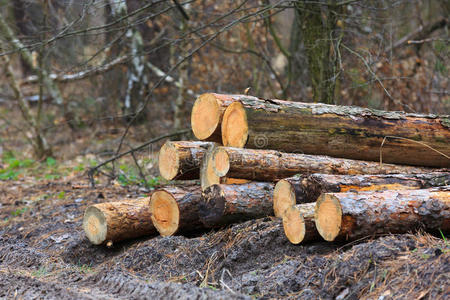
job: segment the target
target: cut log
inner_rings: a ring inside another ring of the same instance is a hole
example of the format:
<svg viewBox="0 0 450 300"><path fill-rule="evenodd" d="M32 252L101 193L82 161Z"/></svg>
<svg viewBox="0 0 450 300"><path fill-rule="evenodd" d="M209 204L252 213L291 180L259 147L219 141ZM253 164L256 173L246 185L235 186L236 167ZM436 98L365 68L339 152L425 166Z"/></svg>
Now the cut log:
<svg viewBox="0 0 450 300"><path fill-rule="evenodd" d="M376 192L344 193L325 193L318 198L315 210L315 219L317 230L326 241L341 240L352 240L375 234L396 233L405 233L420 228L428 230L441 230L445 233L450 231L450 187L440 188L416 190L401 190Z"/></svg>
<svg viewBox="0 0 450 300"><path fill-rule="evenodd" d="M250 180L246 179L235 178L225 177L218 176L214 170L213 158L215 152L218 147L216 143L212 143L209 147L204 156L201 163L200 172L200 179L201 185L203 192L207 188L214 184L242 184L251 182Z"/></svg>
<svg viewBox="0 0 450 300"><path fill-rule="evenodd" d="M149 207L148 208L149 198L143 198L117 202L101 203L90 206L86 209L83 220L83 228L87 237L91 243L96 245L105 244L111 244L115 242L147 235L155 235L157 232L152 222Z"/></svg>
<svg viewBox="0 0 450 300"><path fill-rule="evenodd" d="M415 174L432 172L440 169L389 164L382 164L375 162L336 158L325 156L290 153L285 153L273 150L253 149L247 149L228 147L219 147L214 150L212 161L213 169L216 175L220 177L225 176L260 181L273 181L299 174L310 174L314 173L335 174L399 174Z"/></svg>
<svg viewBox="0 0 450 300"><path fill-rule="evenodd" d="M314 220L314 215L315 203L306 203L292 206L285 210L282 220L283 224L284 232L289 241L293 244L298 244L304 241L309 241L314 240L320 237L319 233L317 232Z"/></svg>
<svg viewBox="0 0 450 300"><path fill-rule="evenodd" d="M199 179L199 171L202 159L204 154L211 143L206 142L168 141L161 148L159 154L159 170L162 177L167 180L182 180Z"/></svg>
<svg viewBox="0 0 450 300"><path fill-rule="evenodd" d="M191 125L194 135L200 140L206 140L220 143L222 142L221 131L221 123L224 112L228 105L246 96L240 95L228 95L212 93L206 93L199 96L195 102L191 114Z"/></svg>
<svg viewBox="0 0 450 300"><path fill-rule="evenodd" d="M272 197L274 184L261 182L253 182L251 183L236 185L230 185L216 184L209 187L203 192L203 200L199 206L199 214L201 222L207 227L218 227L229 224L267 216L273 215L273 206Z"/></svg>
<svg viewBox="0 0 450 300"><path fill-rule="evenodd" d="M334 193L352 191L376 191L389 190L412 189L422 189L450 185L450 172L440 173L416 174L410 174L404 175L400 174L386 175L332 175L322 174L300 175L280 180L275 186L273 199L275 216L282 217L284 210L296 204L302 203L315 202L320 194L329 192Z"/></svg>
<svg viewBox="0 0 450 300"><path fill-rule="evenodd" d="M450 167L450 116L444 116L409 114L402 112L388 112L363 108L293 102L278 100L263 100L248 96L230 104L224 113L222 125L222 138L224 146L279 150L288 152L299 153L329 155L335 157L374 161L379 161L382 153L382 162L435 167Z"/></svg>
<svg viewBox="0 0 450 300"><path fill-rule="evenodd" d="M201 200L201 190L199 186L188 186L183 188L177 187L168 187L155 191L152 195L150 202L150 206L151 218L155 227L162 236L170 236L180 231L187 232L199 229L203 227L199 220L198 213L198 206Z"/></svg>

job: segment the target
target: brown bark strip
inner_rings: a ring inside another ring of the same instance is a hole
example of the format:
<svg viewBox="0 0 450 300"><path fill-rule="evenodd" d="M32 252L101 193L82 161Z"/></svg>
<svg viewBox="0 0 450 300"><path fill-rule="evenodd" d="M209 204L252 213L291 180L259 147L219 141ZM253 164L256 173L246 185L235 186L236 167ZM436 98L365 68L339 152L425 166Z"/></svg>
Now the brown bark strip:
<svg viewBox="0 0 450 300"><path fill-rule="evenodd" d="M298 244L302 242L315 240L321 237L317 231L314 220L314 215L315 203L306 203L304 204L300 204L289 207L285 212L282 219L283 224L284 232L289 241L293 244Z"/></svg>
<svg viewBox="0 0 450 300"><path fill-rule="evenodd" d="M288 152L327 155L335 157L374 161L380 161L380 147L385 137L390 136L400 138L390 139L384 143L382 150L383 162L392 163L436 167L450 167L450 116L444 116L409 114L402 112L389 112L363 108L322 104L292 102L279 100L263 100L248 96L228 106L223 116L222 129L222 138L224 146L279 150ZM444 154L440 154L423 145L423 143Z"/></svg>
<svg viewBox="0 0 450 300"><path fill-rule="evenodd" d="M96 245L103 244L108 244L115 242L147 235L155 235L157 232L152 222L148 204L150 199L145 198L143 199L135 199L117 202L102 203L93 205L88 207L85 212L83 222L83 228L90 242Z"/></svg>
<svg viewBox="0 0 450 300"><path fill-rule="evenodd" d="M198 211L198 206L201 200L201 190L199 186L188 186L186 187L168 187L155 191L152 195L149 206L151 214L151 218L155 227L162 236L168 236L173 235L178 232L186 232L196 230L203 227L199 220Z"/></svg>
<svg viewBox="0 0 450 300"><path fill-rule="evenodd" d="M275 216L281 217L286 209L291 206L300 203L315 202L322 193L354 192L367 191L397 190L408 189L422 189L450 185L450 172L440 172L438 173L416 174L369 175L332 175L322 174L300 175L280 180L275 186L273 199Z"/></svg>
<svg viewBox="0 0 450 300"><path fill-rule="evenodd" d="M395 190L378 192L340 193L326 193L321 195L317 201L315 212L315 219L317 230L326 241L341 240L352 240L376 234L395 233L403 233L420 228L428 230L441 230L445 233L450 231L450 189L448 186L443 188L412 190Z"/></svg>
<svg viewBox="0 0 450 300"><path fill-rule="evenodd" d="M159 169L162 177L167 180L182 180L199 179L199 170L203 156L207 148L212 144L207 142L167 141L161 148L159 154Z"/></svg>
<svg viewBox="0 0 450 300"><path fill-rule="evenodd" d="M203 200L199 206L199 214L201 222L207 227L218 227L229 224L262 217L273 215L272 203L273 183L253 182L240 185L230 185L216 184L209 187L203 192Z"/></svg>
<svg viewBox="0 0 450 300"><path fill-rule="evenodd" d="M405 173L409 174L434 172L439 170L429 168L397 165L391 164L382 164L375 162L336 158L326 156L279 152L274 150L254 149L247 149L228 147L218 147L214 152L212 160L213 168L217 176L227 176L235 178L240 178L259 181L273 181L299 174L310 174L314 173L335 174L396 174Z"/></svg>
<svg viewBox="0 0 450 300"><path fill-rule="evenodd" d="M229 95L213 93L206 93L199 96L195 102L191 114L191 125L194 135L200 140L205 140L215 142L222 143L221 128L221 124L224 111L230 104L246 96L244 95Z"/></svg>

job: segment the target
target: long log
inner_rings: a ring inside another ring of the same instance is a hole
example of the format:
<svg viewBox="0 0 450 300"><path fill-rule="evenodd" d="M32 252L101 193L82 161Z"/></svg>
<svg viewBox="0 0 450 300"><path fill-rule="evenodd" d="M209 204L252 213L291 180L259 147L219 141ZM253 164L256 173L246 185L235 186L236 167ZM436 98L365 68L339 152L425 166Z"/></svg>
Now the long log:
<svg viewBox="0 0 450 300"><path fill-rule="evenodd" d="M238 185L230 185L216 184L209 187L203 192L203 200L199 206L199 214L201 222L207 227L218 227L229 224L262 217L273 215L273 206L272 197L274 184L262 182L254 182Z"/></svg>
<svg viewBox="0 0 450 300"><path fill-rule="evenodd" d="M450 172L440 172L438 173L416 174L369 175L331 175L323 174L299 175L281 180L275 185L273 199L275 216L282 217L284 211L289 207L301 203L315 202L321 193L332 193L352 191L356 192L363 191L376 191L389 190L412 189L422 189L450 185Z"/></svg>
<svg viewBox="0 0 450 300"><path fill-rule="evenodd" d="M148 204L149 200L148 198L116 202L102 203L89 206L85 212L83 220L83 228L87 237L91 243L97 245L104 244L111 245L115 242L147 235L155 235L157 232L152 222Z"/></svg>
<svg viewBox="0 0 450 300"><path fill-rule="evenodd" d="M391 164L382 164L375 162L336 158L326 156L279 152L274 150L254 149L247 149L228 147L217 147L213 153L212 162L214 173L220 177L225 176L260 181L273 181L299 174L310 174L314 173L335 174L397 174L404 173L411 174L424 173L436 171L436 169L423 167L406 166Z"/></svg>
<svg viewBox="0 0 450 300"><path fill-rule="evenodd" d="M150 207L151 219L158 232L163 236L169 236L181 231L185 232L197 230L203 227L199 220L198 211L198 206L201 201L201 190L199 186L188 186L183 188L177 187L168 187L155 191L152 195L149 206Z"/></svg>
<svg viewBox="0 0 450 300"><path fill-rule="evenodd" d="M317 231L314 220L314 215L315 203L306 203L292 206L285 210L282 220L285 235L292 244L298 244L305 241L310 241L321 237Z"/></svg>
<svg viewBox="0 0 450 300"><path fill-rule="evenodd" d="M382 154L382 162L435 167L450 167L450 116L444 116L409 114L402 112L388 112L364 108L293 102L278 100L265 100L248 96L230 104L224 114L222 124L222 138L224 146L279 150L288 152L326 155L345 158L374 161L379 161Z"/></svg>
<svg viewBox="0 0 450 300"><path fill-rule="evenodd" d="M441 230L445 233L450 231L450 187L416 190L395 190L378 192L340 193L325 193L318 198L315 210L315 219L317 230L326 241L341 240L352 240L371 235L389 233L403 233L420 228L428 230Z"/></svg>
<svg viewBox="0 0 450 300"><path fill-rule="evenodd" d="M211 146L211 143L195 141L194 142L184 141L167 141L161 148L159 154L159 170L162 177L167 180L182 180L199 179L199 170L203 156L209 146Z"/></svg>
<svg viewBox="0 0 450 300"><path fill-rule="evenodd" d="M198 97L195 102L191 112L191 127L194 134L199 140L205 140L215 142L222 143L221 128L222 119L226 108L232 103L246 96L242 95L229 95L213 93L205 93Z"/></svg>

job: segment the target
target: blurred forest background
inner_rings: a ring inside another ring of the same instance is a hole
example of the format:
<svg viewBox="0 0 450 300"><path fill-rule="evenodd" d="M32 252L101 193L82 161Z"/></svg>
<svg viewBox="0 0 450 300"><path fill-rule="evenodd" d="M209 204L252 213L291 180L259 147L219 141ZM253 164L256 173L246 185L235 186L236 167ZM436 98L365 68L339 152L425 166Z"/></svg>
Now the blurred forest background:
<svg viewBox="0 0 450 300"><path fill-rule="evenodd" d="M50 157L65 160L88 155L98 163L141 144L149 139L179 131L188 139L190 111L197 95L209 91L238 94L250 87L249 95L308 102L319 102L421 113L450 114L449 65L449 28L450 2L433 0L320 0L316 1L258 0L221 1L205 0L155 0L151 1L121 0L0 0L0 128L0 152L31 157L39 161ZM154 156L147 156L159 147L155 144L146 148L145 159L133 156L140 176L144 178L155 170Z"/></svg>

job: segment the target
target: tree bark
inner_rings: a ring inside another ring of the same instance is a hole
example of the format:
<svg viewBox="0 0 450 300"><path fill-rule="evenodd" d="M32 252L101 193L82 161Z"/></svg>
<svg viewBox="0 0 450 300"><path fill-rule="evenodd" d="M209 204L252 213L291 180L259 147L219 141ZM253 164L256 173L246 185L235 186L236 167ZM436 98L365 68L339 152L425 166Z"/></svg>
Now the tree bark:
<svg viewBox="0 0 450 300"><path fill-rule="evenodd" d="M88 207L85 212L83 222L83 228L90 242L96 245L105 244L111 245L111 243L147 235L153 235L157 233L155 228L151 220L151 216L148 204L150 199L145 198L143 199L136 199L117 202L103 203L93 205Z"/></svg>
<svg viewBox="0 0 450 300"><path fill-rule="evenodd" d="M272 199L273 187L273 183L255 182L239 185L230 185L216 184L209 187L203 192L203 200L199 206L199 214L201 222L207 227L219 227L225 225L263 217L268 216L273 214L273 204Z"/></svg>
<svg viewBox="0 0 450 300"><path fill-rule="evenodd" d="M321 236L327 241L340 240L353 240L370 235L390 233L405 233L420 228L428 230L441 230L446 234L450 229L450 188L444 188L413 190L401 190L377 192L372 191L355 193L326 193L321 195L317 202L315 212L316 227Z"/></svg>
<svg viewBox="0 0 450 300"><path fill-rule="evenodd" d="M182 180L199 179L199 171L202 159L204 154L211 143L207 142L171 141L167 141L161 148L159 154L159 161L158 159L160 173L163 178L167 180Z"/></svg>
<svg viewBox="0 0 450 300"><path fill-rule="evenodd" d="M292 206L288 208L282 218L284 232L289 241L293 244L298 244L302 242L314 240L320 237L315 225L314 218L315 203L306 203Z"/></svg>
<svg viewBox="0 0 450 300"><path fill-rule="evenodd" d="M408 174L432 172L437 170L431 168L417 167L388 164L382 164L374 162L336 158L325 156L310 155L293 153L285 153L273 150L232 148L233 147L218 147L213 154L212 163L214 172L218 176L224 176L261 181L273 181L299 174L324 173L325 174L393 174L406 173Z"/></svg>
<svg viewBox="0 0 450 300"><path fill-rule="evenodd" d="M300 175L280 180L275 186L273 199L275 216L281 217L287 208L299 203L315 202L322 193L354 192L367 191L398 190L415 189L422 189L450 185L450 172L442 173L413 174L379 175L330 175L322 174Z"/></svg>
<svg viewBox="0 0 450 300"><path fill-rule="evenodd" d="M313 104L275 100L263 100L253 97L247 97L229 105L224 114L222 125L222 137L224 146L279 150L288 152L330 155L330 156L373 161L380 161L392 163L436 167L450 167L450 116L408 114L403 112L389 112L357 107L337 106L322 104Z"/></svg>
<svg viewBox="0 0 450 300"><path fill-rule="evenodd" d="M194 135L200 140L205 140L215 142L222 143L221 128L222 118L226 108L232 103L246 96L242 95L229 95L213 93L206 93L199 96L196 100L192 109L191 116L191 125Z"/></svg>
<svg viewBox="0 0 450 300"><path fill-rule="evenodd" d="M188 186L186 187L168 187L155 191L152 195L150 202L150 208L151 218L155 227L162 236L168 236L173 235L178 232L186 232L196 230L204 227L199 221L198 210L198 206L201 200L201 190L199 186Z"/></svg>

